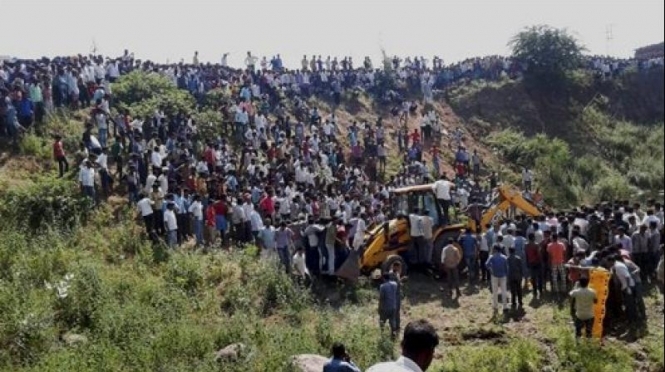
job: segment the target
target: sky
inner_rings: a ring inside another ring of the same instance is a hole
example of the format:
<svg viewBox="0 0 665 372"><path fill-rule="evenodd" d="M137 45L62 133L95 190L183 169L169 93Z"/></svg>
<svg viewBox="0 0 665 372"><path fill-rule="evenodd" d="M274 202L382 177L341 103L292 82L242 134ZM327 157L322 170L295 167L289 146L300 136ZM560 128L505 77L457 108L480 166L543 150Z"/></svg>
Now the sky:
<svg viewBox="0 0 665 372"><path fill-rule="evenodd" d="M136 58L164 62L191 61L194 51L199 51L200 61L218 62L225 51L230 53L229 64L240 66L247 51L259 56L271 56L280 53L287 66L298 67L303 55L352 56L357 66L368 55L377 63L383 49L390 55L431 57L438 54L447 64L470 57L511 53L507 43L518 31L528 26L542 24L568 29L588 49L588 53L628 57L632 55L635 48L662 41L665 28L663 0L575 0L503 0L471 0L459 1L435 0L101 0L0 0L0 56L27 58L62 55L88 54L94 44L101 55L120 56L125 48L135 53ZM613 37L608 41L608 29Z"/></svg>

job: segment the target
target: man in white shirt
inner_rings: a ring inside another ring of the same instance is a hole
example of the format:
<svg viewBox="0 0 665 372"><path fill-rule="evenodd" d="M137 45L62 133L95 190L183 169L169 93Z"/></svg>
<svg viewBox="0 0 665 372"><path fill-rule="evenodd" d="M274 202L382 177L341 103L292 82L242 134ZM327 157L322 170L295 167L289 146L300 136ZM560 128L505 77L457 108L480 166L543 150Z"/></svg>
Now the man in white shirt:
<svg viewBox="0 0 665 372"><path fill-rule="evenodd" d="M154 147L153 151L152 151L150 159L151 159L151 164L153 168L157 168L161 169L163 160L160 151L159 147Z"/></svg>
<svg viewBox="0 0 665 372"><path fill-rule="evenodd" d="M426 372L432 362L435 350L439 343L439 338L433 326L427 320L418 320L410 323L406 326L402 342L402 356L397 360L393 362L381 363L369 368L366 372Z"/></svg>
<svg viewBox="0 0 665 372"><path fill-rule="evenodd" d="M423 228L419 209L415 207L413 213L409 214L407 219L412 246L411 251L411 264L416 264L421 263L421 256L425 246L423 232Z"/></svg>
<svg viewBox="0 0 665 372"><path fill-rule="evenodd" d="M452 203L451 191L455 186L452 182L448 181L445 176L441 179L436 181L433 185L433 190L441 208L443 213L443 225L447 225L449 222L449 209Z"/></svg>
<svg viewBox="0 0 665 372"><path fill-rule="evenodd" d="M141 192L139 195L140 199L137 203L137 208L139 212L140 212L145 224L147 233L150 233L153 229L154 224L153 219L153 210L152 206L153 202L145 193Z"/></svg>
<svg viewBox="0 0 665 372"><path fill-rule="evenodd" d="M637 319L637 310L635 300L635 282L627 266L624 262L624 259L619 255L609 258L609 262L612 266L611 269L617 277L621 285L621 290L623 294L623 299L626 312L626 315L628 322L635 322Z"/></svg>
<svg viewBox="0 0 665 372"><path fill-rule="evenodd" d="M82 190L85 195L89 197L94 201L95 199L95 191L94 187L95 173L92 162L90 160L86 160L81 168L79 172L79 181Z"/></svg>
<svg viewBox="0 0 665 372"><path fill-rule="evenodd" d="M425 209L420 219L420 229L421 227L424 243L423 250L421 258L422 263L427 265L431 265L432 261L433 237L433 219L429 216L430 210Z"/></svg>
<svg viewBox="0 0 665 372"><path fill-rule="evenodd" d="M101 153L97 156L96 163L99 168L99 173L101 184L102 191L105 197L110 196L110 186L111 178L108 171L108 161L107 148L103 146Z"/></svg>
<svg viewBox="0 0 665 372"><path fill-rule="evenodd" d="M166 227L167 233L167 243L170 248L175 248L177 244L177 233L178 229L177 222L177 218L175 212L175 204L171 202L167 203L167 208L164 214L164 222Z"/></svg>
<svg viewBox="0 0 665 372"><path fill-rule="evenodd" d="M530 169L525 167L522 172L522 177L524 191L531 192L532 188L533 177L533 173Z"/></svg>
<svg viewBox="0 0 665 372"><path fill-rule="evenodd" d="M192 203L189 207L188 211L193 217L194 221L194 234L196 238L196 242L198 246L203 246L204 242L203 237L203 206L200 200L200 195L195 195Z"/></svg>
<svg viewBox="0 0 665 372"><path fill-rule="evenodd" d="M306 260L305 251L303 247L298 247L296 252L293 258L292 263L294 271L293 272L298 278L298 279L303 281L303 283L307 285L311 279L309 271L306 265Z"/></svg>
<svg viewBox="0 0 665 372"><path fill-rule="evenodd" d="M144 190L146 194L148 194L153 191L153 187L157 179L157 177L154 171L153 172L153 173L148 175L146 178L146 182Z"/></svg>

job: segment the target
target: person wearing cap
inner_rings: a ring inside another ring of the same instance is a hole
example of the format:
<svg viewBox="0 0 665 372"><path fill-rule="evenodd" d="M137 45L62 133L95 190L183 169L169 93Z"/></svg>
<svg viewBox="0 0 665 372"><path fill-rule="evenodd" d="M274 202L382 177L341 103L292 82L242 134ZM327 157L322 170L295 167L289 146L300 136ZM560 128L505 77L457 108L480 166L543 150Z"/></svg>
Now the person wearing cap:
<svg viewBox="0 0 665 372"><path fill-rule="evenodd" d="M508 310L507 299L508 298L507 293L508 265L507 257L502 252L503 248L496 244L493 248L493 253L492 255L485 264L491 275L492 303L493 309L497 312L499 309L498 300L499 292L502 296L502 303L504 311Z"/></svg>

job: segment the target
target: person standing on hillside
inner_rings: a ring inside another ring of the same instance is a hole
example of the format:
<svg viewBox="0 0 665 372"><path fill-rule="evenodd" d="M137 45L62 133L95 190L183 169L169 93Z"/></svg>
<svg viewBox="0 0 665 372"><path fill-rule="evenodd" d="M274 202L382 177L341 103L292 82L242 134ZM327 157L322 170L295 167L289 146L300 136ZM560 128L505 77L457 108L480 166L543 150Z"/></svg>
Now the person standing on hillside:
<svg viewBox="0 0 665 372"><path fill-rule="evenodd" d="M380 328L382 329L386 321L388 322L391 330L391 337L394 339L397 335L396 313L397 309L397 304L400 300L398 297L398 286L396 282L392 280L390 274L386 273L383 277L383 282L379 289L379 303L378 307Z"/></svg>
<svg viewBox="0 0 665 372"><path fill-rule="evenodd" d="M552 279L552 293L557 294L564 293L566 288L565 263L565 257L566 247L560 242L557 234L552 234L552 241L548 244L547 251Z"/></svg>
<svg viewBox="0 0 665 372"><path fill-rule="evenodd" d="M512 309L517 307L521 310L523 307L523 301L522 282L524 277L523 264L522 258L517 255L515 246L508 249L510 254L508 258L508 282L511 294Z"/></svg>
<svg viewBox="0 0 665 372"><path fill-rule="evenodd" d="M453 289L455 289L458 298L461 297L461 292L459 286L459 271L458 267L461 260L461 256L459 250L455 247L453 238L449 238L447 244L443 249L441 255L441 264L446 276L447 288L446 292L452 296Z"/></svg>
<svg viewBox="0 0 665 372"><path fill-rule="evenodd" d="M292 230L287 227L286 221L281 221L279 228L275 231L275 242L276 248L279 258L285 269L287 273L290 273L291 265L291 258L289 252L290 247L293 246L293 242L294 234Z"/></svg>
<svg viewBox="0 0 665 372"><path fill-rule="evenodd" d="M470 229L467 229L464 234L460 237L459 242L462 248L465 262L468 269L469 281L469 285L473 285L477 280L477 265L479 254L479 245L477 240Z"/></svg>
<svg viewBox="0 0 665 372"><path fill-rule="evenodd" d="M439 343L439 338L433 326L426 320L419 320L411 322L406 326L401 344L402 350L402 356L394 362L379 363L369 368L366 372L426 372L431 364L433 359L435 350Z"/></svg>
<svg viewBox="0 0 665 372"><path fill-rule="evenodd" d="M493 248L493 253L486 263L486 266L491 274L492 306L496 313L499 309L498 300L499 293L501 293L502 299L503 310L508 311L507 300L507 288L508 266L508 261L506 256L502 253L503 249L500 245L495 245Z"/></svg>
<svg viewBox="0 0 665 372"><path fill-rule="evenodd" d="M163 206L164 200L164 195L157 184L155 184L151 187L153 188L150 198L152 202L153 212L154 231L160 236L164 236L166 231L165 229L164 218Z"/></svg>
<svg viewBox="0 0 665 372"><path fill-rule="evenodd" d="M195 195L192 203L188 206L188 211L192 216L193 218L194 234L196 238L196 244L200 247L204 245L203 233L204 225L204 221L203 206L200 200L200 195ZM183 221L186 223L188 221Z"/></svg>
<svg viewBox="0 0 665 372"><path fill-rule="evenodd" d="M450 221L449 214L449 210L452 203L451 191L455 186L452 182L448 181L445 175L440 179L433 184L433 190L435 194L443 213L443 219L442 224L443 226L448 225Z"/></svg>
<svg viewBox="0 0 665 372"><path fill-rule="evenodd" d="M533 178L534 178L533 173L528 167L524 167L522 173L522 177L523 187L524 191L528 192L532 192Z"/></svg>
<svg viewBox="0 0 665 372"><path fill-rule="evenodd" d="M543 266L543 256L539 245L536 241L536 237L535 233L530 233L528 237L528 242L525 249L526 260L530 275L534 298L542 297L544 287Z"/></svg>
<svg viewBox="0 0 665 372"><path fill-rule="evenodd" d="M61 179L64 175L64 173L69 171L69 166L64 149L62 141L62 135L55 135L55 139L53 145L53 154L54 158L58 163L59 172L59 176Z"/></svg>
<svg viewBox="0 0 665 372"><path fill-rule="evenodd" d="M140 199L137 203L137 208L141 215L145 225L146 232L149 236L152 231L154 226L153 217L153 206L152 208L153 203L151 199L142 192L138 194Z"/></svg>
<svg viewBox="0 0 665 372"><path fill-rule="evenodd" d="M177 236L178 232L177 218L175 212L175 203L169 201L166 206L166 211L164 211L162 224L166 226L165 227L167 232L167 243L170 248L174 248L177 246L178 242Z"/></svg>
<svg viewBox="0 0 665 372"><path fill-rule="evenodd" d="M422 230L423 242L422 253L420 256L422 263L428 267L432 266L433 237L433 220L428 213L430 213L428 209L424 209L422 214L420 218L419 225Z"/></svg>
<svg viewBox="0 0 665 372"><path fill-rule="evenodd" d="M84 163L79 172L79 181L83 194L89 197L95 202L95 171L91 160L85 159Z"/></svg>
<svg viewBox="0 0 665 372"><path fill-rule="evenodd" d="M661 246L661 256L656 269L656 276L660 290L661 294L665 294L665 257L663 254L663 249Z"/></svg>

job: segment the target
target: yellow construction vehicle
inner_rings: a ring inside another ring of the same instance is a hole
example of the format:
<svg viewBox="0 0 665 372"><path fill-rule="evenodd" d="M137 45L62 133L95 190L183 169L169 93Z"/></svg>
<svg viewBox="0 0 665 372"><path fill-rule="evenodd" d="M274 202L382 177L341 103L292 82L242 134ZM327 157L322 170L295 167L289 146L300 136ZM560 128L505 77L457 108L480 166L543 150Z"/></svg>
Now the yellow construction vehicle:
<svg viewBox="0 0 665 372"><path fill-rule="evenodd" d="M499 221L503 218L512 218L518 210L531 217L541 216L542 212L534 205L525 199L520 191L512 186L506 185L497 188L492 201L489 206L482 208L480 222L469 217L468 222L443 225L443 211L435 196L432 184L427 184L397 189L393 191L391 197L393 209L397 217L373 228L366 234L363 246L360 250L351 252L347 260L337 272L337 276L353 280L363 273L367 274L379 268L384 272L395 270L405 272L407 264L404 257L411 247L411 238L407 221L409 213L415 209L422 211L427 210L434 223L432 258L432 262L440 262L440 255L449 238L457 239L463 230L470 229L475 232L483 229L488 224L492 224Z"/></svg>

